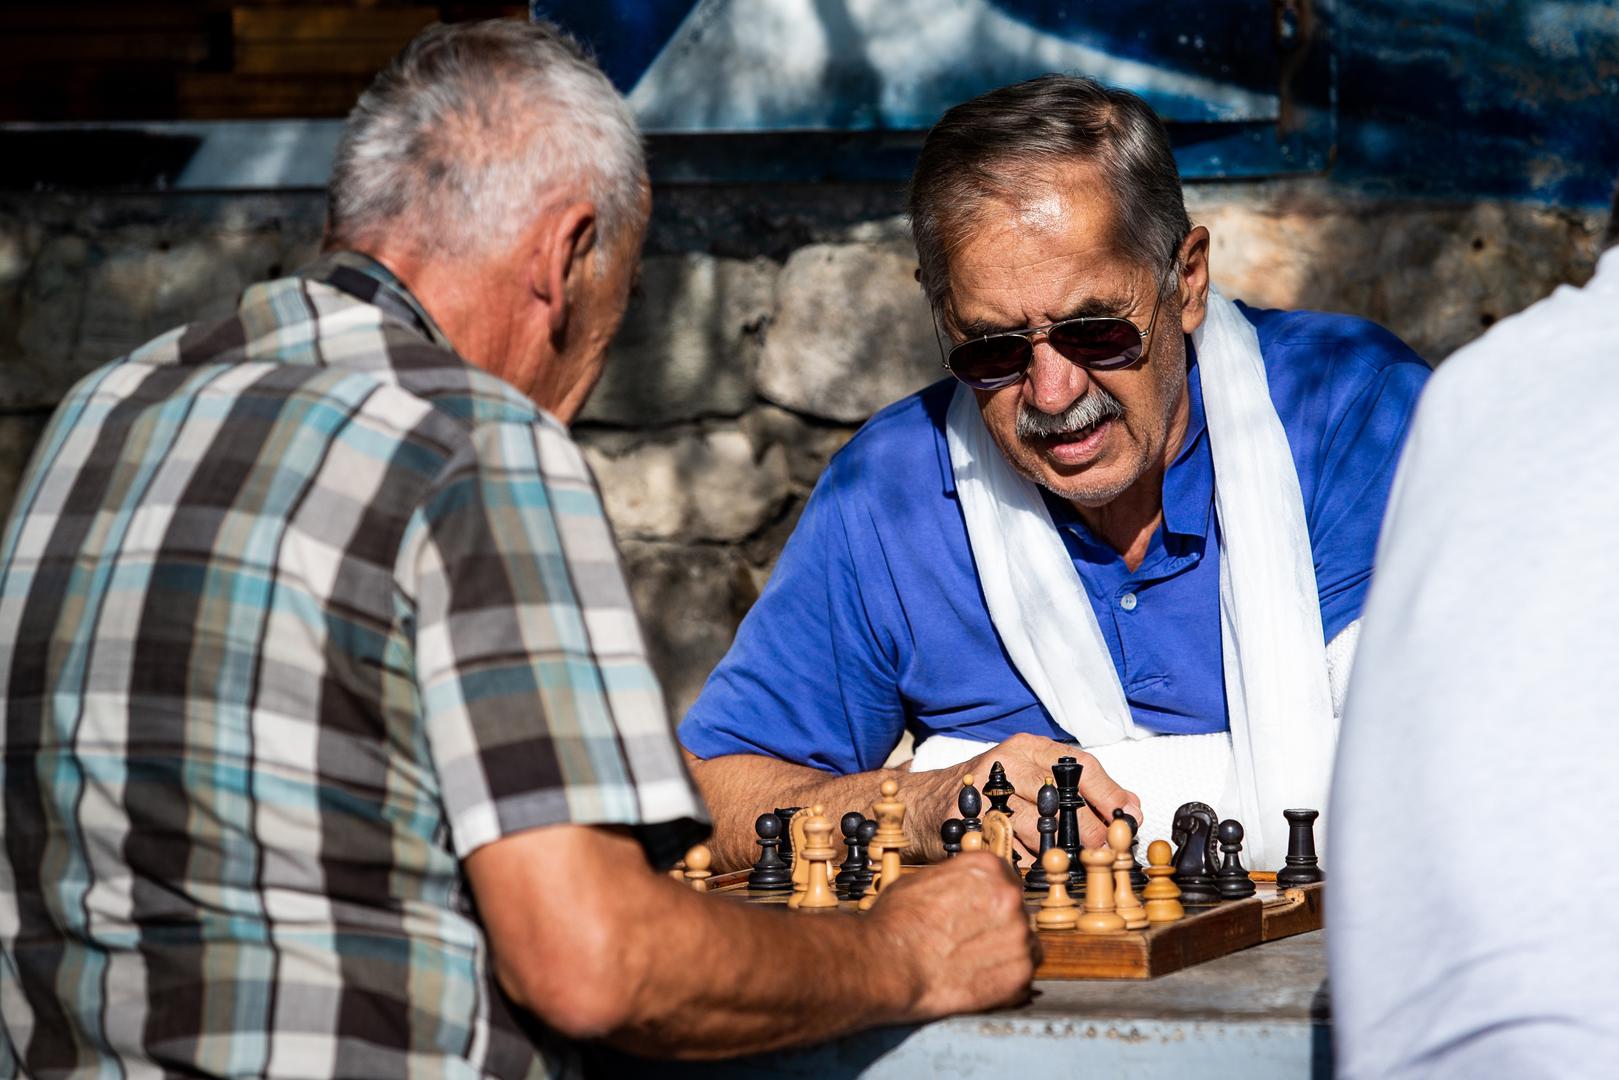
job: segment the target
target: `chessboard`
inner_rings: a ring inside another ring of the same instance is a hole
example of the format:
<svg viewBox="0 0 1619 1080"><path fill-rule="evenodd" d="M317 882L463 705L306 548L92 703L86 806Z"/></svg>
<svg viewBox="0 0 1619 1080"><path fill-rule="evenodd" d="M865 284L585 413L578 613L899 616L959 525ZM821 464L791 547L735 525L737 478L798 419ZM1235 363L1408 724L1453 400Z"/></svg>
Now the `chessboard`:
<svg viewBox="0 0 1619 1080"><path fill-rule="evenodd" d="M1038 930L1044 957L1034 976L1037 980L1151 979L1267 942L1323 928L1324 883L1281 889L1275 885L1274 875L1255 874L1256 896L1243 900L1225 901L1211 907L1188 909L1183 919L1142 929L1101 934ZM748 870L711 878L708 891L752 903L785 905L790 894L752 892L747 887ZM825 912L858 915L858 903L845 900ZM1025 897L1031 925L1039 909L1039 897ZM906 866L907 874L925 868Z"/></svg>
<svg viewBox="0 0 1619 1080"><path fill-rule="evenodd" d="M1175 814L1175 850L1162 840L1150 845L1146 871L1134 861L1135 822L1116 812L1105 846L1081 850L1077 843L1078 769L1070 757L1059 760L1039 797L1041 854L1026 876L1025 908L1044 951L1036 980L1151 979L1267 942L1323 928L1324 885L1310 831L1315 811L1288 811L1289 853L1283 873L1249 872L1240 865L1241 826L1200 803L1186 803ZM849 853L833 884L831 821L821 807L784 809L762 814L756 826L763 855L751 870L710 876L708 850L699 846L676 873L701 891L744 902L795 908L795 917L854 917L873 904L884 874L926 873L926 867L898 864L896 848L902 845L903 807L890 780L874 803L875 821L856 811L842 816L843 839ZM948 858L964 850L987 850L1016 867L1006 806L1012 792L997 764L984 788L993 805L986 812L972 776L965 776L958 805L964 817L947 821L939 827ZM1134 929L1077 928L1100 910L1125 915L1128 904ZM1051 897L1060 891L1066 907L1054 913ZM887 855L880 872L871 871L880 854Z"/></svg>

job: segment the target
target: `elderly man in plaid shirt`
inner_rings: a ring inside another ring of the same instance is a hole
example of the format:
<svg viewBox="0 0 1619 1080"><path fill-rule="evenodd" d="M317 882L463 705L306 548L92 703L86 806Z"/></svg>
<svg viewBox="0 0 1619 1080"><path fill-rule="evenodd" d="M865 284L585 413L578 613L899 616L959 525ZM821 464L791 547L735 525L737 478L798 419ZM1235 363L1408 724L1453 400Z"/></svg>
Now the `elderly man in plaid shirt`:
<svg viewBox="0 0 1619 1080"><path fill-rule="evenodd" d="M352 1076L560 1074L578 1062L576 1040L597 1039L650 1055L719 1056L1001 1003L1024 992L1032 947L1015 883L989 856L966 858L896 886L865 920L834 920L794 934L763 910L704 899L654 871L706 832L706 814L673 740L593 483L565 427L591 390L626 302L649 209L643 152L623 102L579 49L549 26L507 22L433 28L417 39L362 97L346 129L330 188L329 254L303 274L249 288L231 317L176 329L87 377L61 405L19 493L0 560L0 832L0 1073ZM715 979L712 957L734 958Z"/></svg>

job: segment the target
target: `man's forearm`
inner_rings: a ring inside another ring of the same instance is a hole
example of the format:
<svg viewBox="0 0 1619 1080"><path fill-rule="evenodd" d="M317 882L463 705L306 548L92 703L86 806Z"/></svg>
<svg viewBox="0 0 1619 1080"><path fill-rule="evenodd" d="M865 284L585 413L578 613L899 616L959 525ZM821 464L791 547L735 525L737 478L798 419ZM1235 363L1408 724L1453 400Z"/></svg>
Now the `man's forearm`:
<svg viewBox="0 0 1619 1080"><path fill-rule="evenodd" d="M778 807L822 805L834 822L851 809L868 815L885 779L894 779L899 785L898 799L909 806L905 828L909 844L902 857L917 861L931 861L943 854L933 830L945 815L941 791L950 777L938 773L913 774L903 767L837 776L820 770L762 755L728 755L703 761L687 753L687 761L714 818L714 836L710 843L718 868L733 870L751 865L757 854L754 822L760 814Z"/></svg>
<svg viewBox="0 0 1619 1080"><path fill-rule="evenodd" d="M623 833L573 826L531 830L479 850L465 864L489 932L499 980L513 998L568 1037L599 1039L643 1055L701 1058L753 1052L824 1039L876 1024L923 1021L946 1013L1001 1003L1025 987L1033 966L1020 889L997 860L962 859L901 882L861 919L770 910L721 896L705 896L648 869L635 841Z"/></svg>

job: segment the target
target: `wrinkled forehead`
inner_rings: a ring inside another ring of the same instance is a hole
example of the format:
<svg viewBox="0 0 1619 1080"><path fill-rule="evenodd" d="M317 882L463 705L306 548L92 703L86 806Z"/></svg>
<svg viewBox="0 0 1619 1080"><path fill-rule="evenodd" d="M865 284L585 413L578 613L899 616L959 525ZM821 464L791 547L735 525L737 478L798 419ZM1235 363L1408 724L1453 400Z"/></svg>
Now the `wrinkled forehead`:
<svg viewBox="0 0 1619 1080"><path fill-rule="evenodd" d="M1113 307L1129 307L1143 270L1117 240L1115 204L1108 189L1092 176L1033 178L1027 183L985 195L971 208L970 217L961 221L948 253L948 286L944 299L949 320L957 325L976 324L1000 326L1031 325L1042 316L1051 321L1077 313L1110 313Z"/></svg>

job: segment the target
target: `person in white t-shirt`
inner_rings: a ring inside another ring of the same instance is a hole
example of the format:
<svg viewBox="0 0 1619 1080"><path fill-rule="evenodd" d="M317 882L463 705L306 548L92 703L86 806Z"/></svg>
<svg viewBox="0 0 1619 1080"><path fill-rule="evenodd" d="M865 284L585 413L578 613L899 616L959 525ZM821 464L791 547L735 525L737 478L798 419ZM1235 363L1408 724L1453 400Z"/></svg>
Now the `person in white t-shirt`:
<svg viewBox="0 0 1619 1080"><path fill-rule="evenodd" d="M1385 521L1341 737L1330 815L1329 957L1337 1066L1340 1077L1612 1077L1619 1068L1619 864L1613 845L1619 826L1619 487L1612 474L1619 408L1619 207L1618 201L1595 275L1583 288L1566 287L1495 328L1442 365L1422 398Z"/></svg>

